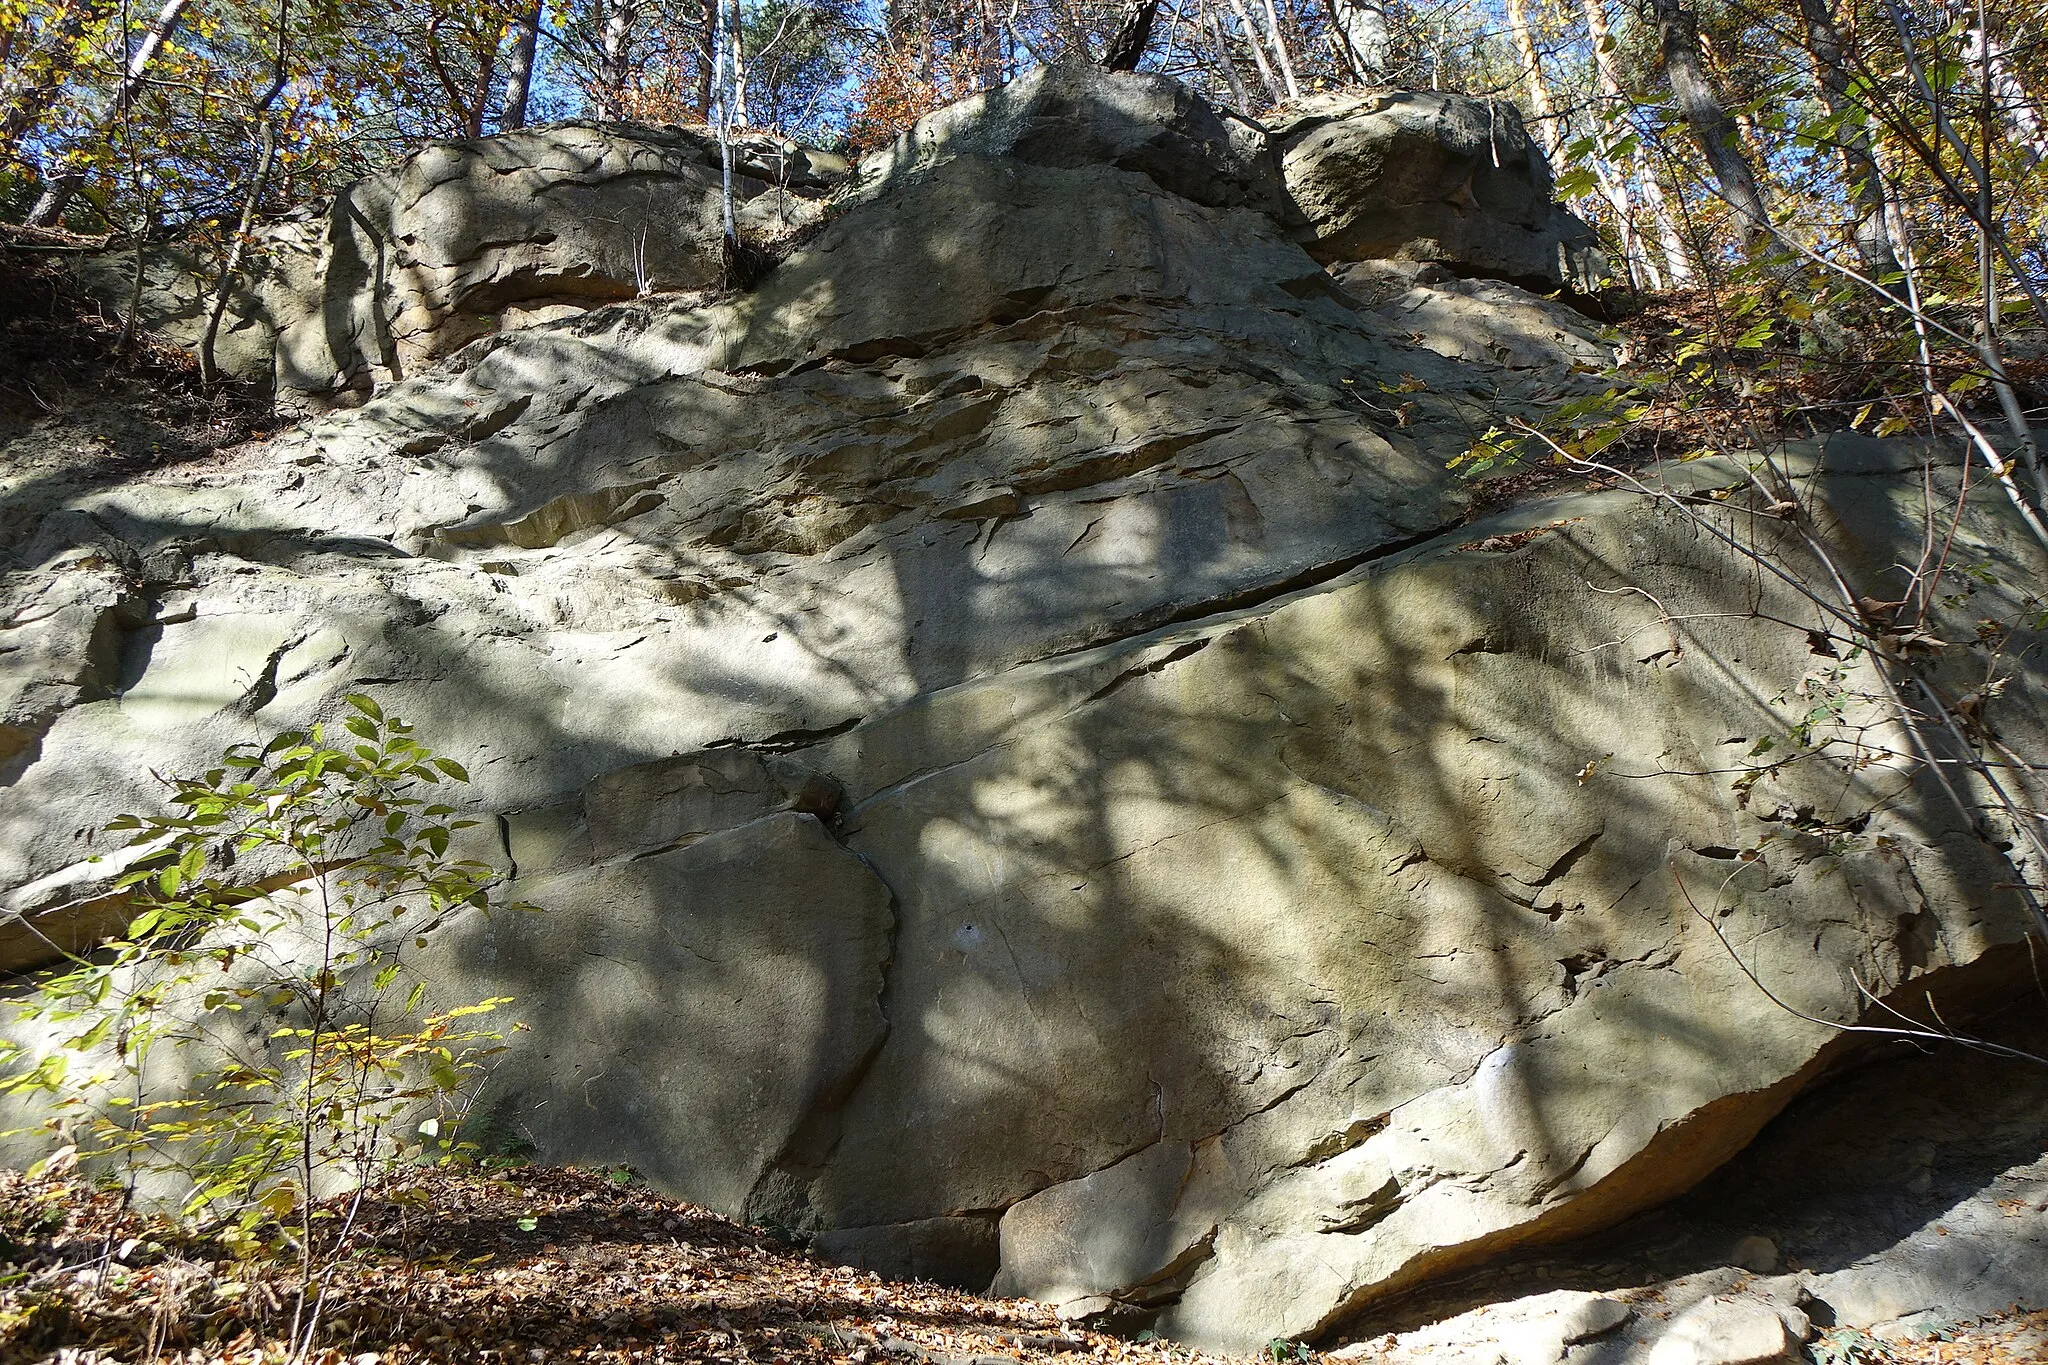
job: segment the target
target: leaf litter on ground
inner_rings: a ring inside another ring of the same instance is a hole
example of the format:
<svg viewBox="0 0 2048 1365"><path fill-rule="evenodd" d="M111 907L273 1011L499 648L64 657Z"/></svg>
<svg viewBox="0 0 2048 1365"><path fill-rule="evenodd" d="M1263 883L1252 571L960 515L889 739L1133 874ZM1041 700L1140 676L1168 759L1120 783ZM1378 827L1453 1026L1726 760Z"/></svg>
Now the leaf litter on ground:
<svg viewBox="0 0 2048 1365"><path fill-rule="evenodd" d="M924 1282L898 1282L817 1260L792 1239L665 1198L622 1171L527 1166L494 1171L422 1168L395 1174L368 1192L357 1215L358 1246L335 1267L310 1365L407 1365L411 1362L578 1362L726 1361L823 1365L1207 1365L1227 1358L1158 1340L1138 1340L1062 1321L1048 1304L996 1299ZM74 1179L38 1179L0 1173L0 1362L45 1365L280 1365L291 1357L287 1342L297 1285L297 1259L243 1260L123 1206L119 1195ZM1918 1342L1866 1341L1868 1365L2019 1365L2048 1357L2048 1312L1968 1324Z"/></svg>

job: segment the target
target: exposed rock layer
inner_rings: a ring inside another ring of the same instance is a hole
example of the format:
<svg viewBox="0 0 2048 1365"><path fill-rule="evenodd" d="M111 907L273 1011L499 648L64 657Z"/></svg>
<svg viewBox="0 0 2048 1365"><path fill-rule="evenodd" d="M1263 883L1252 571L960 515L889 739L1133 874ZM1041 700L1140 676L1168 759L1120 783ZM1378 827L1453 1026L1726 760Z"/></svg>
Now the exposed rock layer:
<svg viewBox="0 0 2048 1365"><path fill-rule="evenodd" d="M1868 659L1843 657L1801 585L1830 590L1796 525L1770 514L1736 461L1680 465L1656 485L1698 504L1591 490L1466 526L1472 490L1445 466L1489 426L1581 390L1579 338L1528 332L1510 369L1374 310L1303 250L1344 251L1343 193L1297 219L1218 116L1153 79L1063 71L922 126L754 296L711 305L647 299L492 338L212 472L87 489L51 479L11 487L0 881L18 918L0 945L16 968L106 925L97 824L149 799L146 770L196 768L226 743L309 722L365 689L470 767L533 920L448 923L429 949L445 1000L512 994L538 1041L503 1060L493 1103L553 1158L624 1160L690 1198L819 1234L821 1246L863 1263L1157 1314L1162 1330L1232 1349L1323 1333L1390 1293L1519 1244L1591 1230L1684 1190L1741 1147L1827 1060L1833 1031L1791 1014L1851 1019L1863 984L1905 996L2019 942L2025 926L1998 853L1895 756ZM1881 589L1955 491L1912 450L1847 439L1799 455L1802 495L1857 582ZM1954 544L1988 575L1937 634L2015 610L2042 557L1991 502L1971 500ZM2006 743L2042 753L2042 678L2022 668L1997 704ZM1528 298L1494 285L1445 291L1458 324L1532 317ZM1816 721L1814 685L1848 699Z"/></svg>
<svg viewBox="0 0 2048 1365"><path fill-rule="evenodd" d="M429 148L398 167L260 230L249 270L233 281L216 355L221 371L270 392L287 411L354 399L452 353L476 338L653 291L701 289L720 280L719 148L702 130L574 122ZM754 135L736 145L738 217L754 233L778 233L815 221L823 194L846 172L840 157ZM173 244L145 248L141 321L181 344L197 346L213 304L217 279L186 248ZM126 313L134 286L135 252L117 251L85 260L83 279L108 306Z"/></svg>
<svg viewBox="0 0 2048 1365"><path fill-rule="evenodd" d="M260 233L251 269L233 281L217 358L223 372L263 387L288 411L354 400L480 338L650 293L711 287L721 279L718 145L700 130L576 122L432 148ZM739 228L749 236L774 238L815 223L842 182L833 211L873 197L961 155L1056 169L1108 166L1146 176L1162 190L1206 207L1256 209L1328 262L1382 257L1427 262L1549 290L1594 288L1602 267L1589 230L1552 202L1551 170L1512 105L1451 94L1386 91L1312 99L1270 131L1251 120L1216 109L1172 80L1064 63L935 113L856 169L832 154L759 135L735 146ZM216 280L176 244L142 249L141 321L185 345L197 345L212 303ZM108 307L125 313L135 292L135 251L85 258L83 278ZM1044 226L1026 211L1019 222L1032 235Z"/></svg>

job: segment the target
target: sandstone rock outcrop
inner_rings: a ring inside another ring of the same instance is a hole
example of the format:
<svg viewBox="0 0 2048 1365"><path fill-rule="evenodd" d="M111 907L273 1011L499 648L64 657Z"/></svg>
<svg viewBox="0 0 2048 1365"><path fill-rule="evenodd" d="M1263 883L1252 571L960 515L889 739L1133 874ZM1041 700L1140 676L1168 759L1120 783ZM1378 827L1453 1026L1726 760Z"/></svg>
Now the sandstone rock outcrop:
<svg viewBox="0 0 2048 1365"><path fill-rule="evenodd" d="M696 289L716 283L721 274L718 143L700 130L576 122L429 148L398 167L261 230L249 271L235 282L216 353L222 371L271 393L287 411L355 396L399 379L485 335L651 292ZM742 221L754 232L780 232L816 221L822 196L845 174L843 159L758 134L737 143L735 187ZM177 245L144 249L145 289L138 314L145 325L186 346L196 346L212 304L215 281ZM85 281L108 304L125 313L133 283L135 253L120 250L86 260Z"/></svg>
<svg viewBox="0 0 2048 1365"><path fill-rule="evenodd" d="M1291 196L1311 224L1303 238L1316 258L1327 261L1385 258L1455 264L1467 273L1549 288L1590 288L1603 272L1591 229L1554 202L1552 168L1512 104L1438 92L1369 90L1312 97L1289 109L1270 132Z"/></svg>
<svg viewBox="0 0 2048 1365"><path fill-rule="evenodd" d="M216 356L223 372L261 387L288 413L352 401L480 338L639 295L709 287L721 278L717 144L700 130L580 122L429 148L397 168L261 230L249 270L235 281ZM1309 99L1271 127L1216 108L1169 78L1060 63L937 112L853 170L834 154L756 134L738 142L735 185L742 231L772 237L815 223L836 189L837 208L888 192L906 179L959 156L1056 169L1107 165L1146 176L1164 191L1204 207L1257 209L1327 262L1385 259L1429 263L1547 291L1594 289L1603 270L1590 230L1553 202L1550 168L1512 105L1452 94L1390 91ZM144 247L141 322L182 345L197 345L217 286L190 252L174 244ZM85 258L86 285L117 313L129 309L137 256L126 250Z"/></svg>
<svg viewBox="0 0 2048 1365"><path fill-rule="evenodd" d="M1153 1315L1161 1331L1233 1350L1329 1332L1392 1293L1510 1248L1594 1229L1685 1190L1742 1147L1838 1050L1828 1019L1998 972L2027 929L1996 843L1893 752L1869 660L1844 656L1800 586L1829 584L1798 528L1759 504L1740 460L1698 460L1649 477L1668 497L1588 489L1474 522L1475 486L1445 468L1481 431L1588 386L1567 364L1518 369L1414 344L1410 327L1349 293L1300 242L1310 230L1241 188L1264 183L1214 118L1148 78L1050 73L988 119L941 114L749 297L635 300L475 342L446 363L210 469L89 488L55 475L8 487L9 743L0 798L1 953L17 969L105 923L98 823L150 799L147 770L196 768L227 744L332 714L346 692L368 690L475 772L496 859L545 914L512 922L453 919L431 937L437 992L513 995L541 1045L508 1054L493 1081L491 1114L554 1159L624 1161L689 1198L806 1232L851 1261ZM1858 581L1881 587L1957 484L1915 450L1847 437L1801 451L1792 472ZM1954 535L1987 578L1931 629L1965 639L1976 616L2011 613L2048 564L1997 503L1970 499ZM2019 639L1997 723L2017 752L2044 752L2044 678ZM1805 719L1812 677L1848 698L1830 718ZM1786 764L1757 758L1802 725L1813 750Z"/></svg>

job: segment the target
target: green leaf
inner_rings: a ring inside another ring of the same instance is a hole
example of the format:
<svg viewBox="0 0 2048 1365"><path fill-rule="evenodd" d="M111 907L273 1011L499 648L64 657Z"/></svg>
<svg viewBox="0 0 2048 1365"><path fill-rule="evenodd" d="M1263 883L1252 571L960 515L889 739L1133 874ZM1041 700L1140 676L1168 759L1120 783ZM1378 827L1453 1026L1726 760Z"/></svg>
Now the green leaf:
<svg viewBox="0 0 2048 1365"><path fill-rule="evenodd" d="M384 719L384 715L378 703L366 694L349 694L345 699L346 703L373 720L381 723Z"/></svg>

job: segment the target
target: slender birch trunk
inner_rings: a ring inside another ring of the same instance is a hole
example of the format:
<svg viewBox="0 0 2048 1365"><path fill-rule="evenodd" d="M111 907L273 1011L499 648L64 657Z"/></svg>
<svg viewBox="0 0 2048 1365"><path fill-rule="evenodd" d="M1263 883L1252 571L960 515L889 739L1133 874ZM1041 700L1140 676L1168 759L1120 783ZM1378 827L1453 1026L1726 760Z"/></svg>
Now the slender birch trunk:
<svg viewBox="0 0 2048 1365"><path fill-rule="evenodd" d="M1986 92L2009 136L2028 152L2029 169L2048 159L2048 133L2041 112L2012 71L2006 46L1990 36L1981 22L1969 30L1965 42L1965 61L1983 73Z"/></svg>
<svg viewBox="0 0 2048 1365"><path fill-rule="evenodd" d="M1373 0L1329 0L1333 37L1343 60L1360 82L1368 82L1384 75L1392 48L1391 28L1384 5Z"/></svg>
<svg viewBox="0 0 2048 1365"><path fill-rule="evenodd" d="M1512 38L1523 67L1524 81L1530 101L1536 133L1546 155L1554 159L1562 143L1562 132L1548 84L1543 75L1539 56L1527 16L1525 0L1506 0L1506 16Z"/></svg>
<svg viewBox="0 0 2048 1365"><path fill-rule="evenodd" d="M626 117L626 99L630 78L630 47L635 16L633 0L611 0L602 34L601 71L601 89L598 110L600 119L617 120Z"/></svg>
<svg viewBox="0 0 2048 1365"><path fill-rule="evenodd" d="M1645 248L1643 263L1652 288L1663 289L1666 275L1672 287L1684 287L1694 278L1689 252L1667 204L1648 156L1638 141L1630 156L1630 169L1664 257L1664 270L1660 274ZM1614 45L1602 0L1581 0L1604 108L1610 112L1627 107L1628 103L1613 54Z"/></svg>
<svg viewBox="0 0 2048 1365"><path fill-rule="evenodd" d="M276 129L270 111L287 84L289 53L288 31L289 0L279 0L277 15L277 38L272 80L251 107L258 125L256 156L234 236L219 276L207 321L197 351L202 384L210 388L218 381L216 354L217 341L236 277L242 267L275 161Z"/></svg>
<svg viewBox="0 0 2048 1365"><path fill-rule="evenodd" d="M1816 83L1825 106L1838 127L1839 155L1858 216L1851 233L1864 272L1880 279L1897 274L1900 267L1888 225L1889 214L1884 182L1872 152L1870 139L1857 117L1861 109L1850 93L1850 75L1845 46L1828 0L1799 0L1808 51L1814 62Z"/></svg>
<svg viewBox="0 0 2048 1365"><path fill-rule="evenodd" d="M1275 0L1264 0L1264 7L1268 22L1270 39L1289 99L1299 99L1301 93L1298 81L1280 22Z"/></svg>
<svg viewBox="0 0 2048 1365"><path fill-rule="evenodd" d="M1217 61L1223 72L1235 105L1238 109L1247 109L1251 106L1248 93L1237 69L1226 31L1220 17L1207 0L1195 0L1205 31L1213 45Z"/></svg>
<svg viewBox="0 0 2048 1365"><path fill-rule="evenodd" d="M746 128L749 120L746 95L747 75L743 9L740 0L731 0L733 8L729 26L731 56L732 124L736 127Z"/></svg>
<svg viewBox="0 0 2048 1365"><path fill-rule="evenodd" d="M102 138L123 118L142 89L149 69L164 46L177 30L191 0L166 0L157 18L127 62L111 108L95 127L94 139ZM32 227L55 227L85 179L83 173L71 167L52 179L44 188L27 220Z"/></svg>
<svg viewBox="0 0 2048 1365"><path fill-rule="evenodd" d="M1240 25L1245 41L1254 59L1255 66L1267 91L1270 103L1277 104L1283 100L1284 93L1262 44L1258 30L1241 0L1226 0Z"/></svg>

